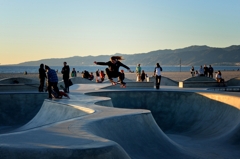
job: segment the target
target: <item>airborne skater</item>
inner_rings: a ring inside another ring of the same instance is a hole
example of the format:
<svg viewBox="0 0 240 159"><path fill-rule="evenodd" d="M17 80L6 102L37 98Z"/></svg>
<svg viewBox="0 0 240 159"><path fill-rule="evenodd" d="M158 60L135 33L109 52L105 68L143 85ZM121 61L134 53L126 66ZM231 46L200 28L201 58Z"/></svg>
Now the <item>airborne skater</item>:
<svg viewBox="0 0 240 159"><path fill-rule="evenodd" d="M119 80L122 87L126 87L126 83L124 81L123 83L123 78L122 73L119 72L119 67L121 66L125 68L130 72L132 72L130 68L119 61L119 60L123 60L124 59L120 56L113 56L109 59L111 60L107 62L98 62L94 61L95 64L98 65L108 65L108 68L106 68L106 73L110 82L113 84L111 85L116 85L117 83L111 78L117 78L117 76Z"/></svg>

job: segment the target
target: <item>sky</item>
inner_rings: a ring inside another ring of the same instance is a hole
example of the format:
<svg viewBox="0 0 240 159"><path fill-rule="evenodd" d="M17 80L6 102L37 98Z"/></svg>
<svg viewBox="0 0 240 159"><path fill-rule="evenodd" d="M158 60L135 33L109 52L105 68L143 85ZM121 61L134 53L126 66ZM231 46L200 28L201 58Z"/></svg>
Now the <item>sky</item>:
<svg viewBox="0 0 240 159"><path fill-rule="evenodd" d="M227 47L233 45L240 45L240 13L239 8L240 4L240 0L150 0L46 0L0 0L0 65L15 64L28 61L36 61L42 59L71 57L76 56L85 56L112 55L116 53L130 54L141 53L145 53L156 50L173 49L183 48L194 45L206 45L212 47Z"/></svg>

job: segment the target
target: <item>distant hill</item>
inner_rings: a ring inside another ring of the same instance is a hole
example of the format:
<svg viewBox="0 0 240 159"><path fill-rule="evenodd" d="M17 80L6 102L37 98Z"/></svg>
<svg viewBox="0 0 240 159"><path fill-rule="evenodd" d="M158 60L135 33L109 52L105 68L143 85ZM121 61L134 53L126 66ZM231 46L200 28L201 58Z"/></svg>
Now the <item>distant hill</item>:
<svg viewBox="0 0 240 159"><path fill-rule="evenodd" d="M117 53L113 55L121 55L126 59L122 62L127 65L135 65L139 63L146 66L155 65L158 61L162 65L179 65L181 60L181 65L202 65L206 64L219 65L240 65L240 45L234 45L229 47L223 48L217 48L205 46L192 46L180 49L170 50L159 50L153 51L146 53L126 54ZM108 61L111 55L102 55L98 56L83 56L85 57L77 56L65 58L44 59L36 61L30 61L18 64L16 65L27 66L38 66L42 63L47 64L51 66L62 66L63 61L67 61L68 64L72 66L93 65L93 61L99 61L103 62Z"/></svg>

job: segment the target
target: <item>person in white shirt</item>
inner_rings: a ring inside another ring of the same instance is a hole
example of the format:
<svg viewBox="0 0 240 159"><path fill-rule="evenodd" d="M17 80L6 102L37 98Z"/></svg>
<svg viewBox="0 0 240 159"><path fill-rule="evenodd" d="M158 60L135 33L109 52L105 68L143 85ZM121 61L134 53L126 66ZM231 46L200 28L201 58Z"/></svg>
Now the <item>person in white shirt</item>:
<svg viewBox="0 0 240 159"><path fill-rule="evenodd" d="M222 77L221 71L219 69L216 74L216 78L217 82L222 83L224 83L224 79Z"/></svg>
<svg viewBox="0 0 240 159"><path fill-rule="evenodd" d="M201 64L199 71L199 76L204 76L204 70Z"/></svg>
<svg viewBox="0 0 240 159"><path fill-rule="evenodd" d="M159 89L160 88L161 76L162 68L159 63L157 63L155 68L154 71L154 75L156 78L156 89Z"/></svg>

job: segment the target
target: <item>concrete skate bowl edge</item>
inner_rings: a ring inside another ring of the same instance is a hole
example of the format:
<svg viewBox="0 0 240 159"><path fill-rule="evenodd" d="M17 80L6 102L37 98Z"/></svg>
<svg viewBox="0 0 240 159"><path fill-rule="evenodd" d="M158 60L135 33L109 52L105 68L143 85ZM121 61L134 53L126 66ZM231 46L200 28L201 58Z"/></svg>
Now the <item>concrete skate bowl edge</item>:
<svg viewBox="0 0 240 159"><path fill-rule="evenodd" d="M239 112L240 104L240 99L237 95L231 94L224 94L212 92L197 92L161 91L134 91L125 91L113 91L93 92L85 93L88 95L109 97L112 99L113 107L121 108L140 109L145 109L150 110L156 122L162 131L174 141L177 143L187 147L194 147L193 145L199 144L197 149L201 146L207 154L207 151L216 151L221 154L221 149L224 149L235 155L226 157L235 158L240 154L235 149L240 147L240 139L239 135L240 129L240 110ZM212 158L216 158L216 156L212 156Z"/></svg>

